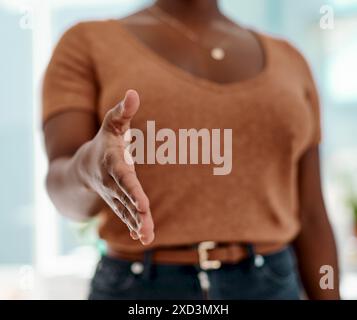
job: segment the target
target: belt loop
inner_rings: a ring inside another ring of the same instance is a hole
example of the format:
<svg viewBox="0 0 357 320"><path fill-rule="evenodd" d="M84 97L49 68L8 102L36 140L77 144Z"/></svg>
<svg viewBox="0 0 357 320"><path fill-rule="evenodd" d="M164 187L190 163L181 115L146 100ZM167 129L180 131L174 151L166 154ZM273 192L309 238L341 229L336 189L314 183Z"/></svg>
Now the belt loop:
<svg viewBox="0 0 357 320"><path fill-rule="evenodd" d="M250 243L249 243L245 245L247 246L246 247L248 255L249 268L251 269L255 267L256 252L255 251L254 245Z"/></svg>
<svg viewBox="0 0 357 320"><path fill-rule="evenodd" d="M248 259L249 259L254 262L255 256L256 256L255 249L253 244L248 243L247 245L246 243L246 247L248 255Z"/></svg>
<svg viewBox="0 0 357 320"><path fill-rule="evenodd" d="M255 248L253 244L248 243L247 245L246 243L246 247L248 254L248 259L251 267L255 267L259 268L263 266L265 262L263 256L259 254L257 254Z"/></svg>
<svg viewBox="0 0 357 320"><path fill-rule="evenodd" d="M150 250L146 250L144 253L144 257L143 262L144 268L142 276L144 279L149 280L153 277L153 272L154 274L152 259L153 254L153 250L151 248Z"/></svg>

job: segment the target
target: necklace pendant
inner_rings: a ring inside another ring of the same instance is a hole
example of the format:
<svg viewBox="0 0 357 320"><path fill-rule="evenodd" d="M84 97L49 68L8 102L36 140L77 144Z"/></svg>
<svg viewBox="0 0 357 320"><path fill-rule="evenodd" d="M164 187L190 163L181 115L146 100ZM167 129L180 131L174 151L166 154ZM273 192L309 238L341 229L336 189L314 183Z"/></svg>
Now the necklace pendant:
<svg viewBox="0 0 357 320"><path fill-rule="evenodd" d="M219 47L216 47L211 50L211 56L214 60L218 60L219 61L224 59L225 57L225 53L224 49L223 49Z"/></svg>

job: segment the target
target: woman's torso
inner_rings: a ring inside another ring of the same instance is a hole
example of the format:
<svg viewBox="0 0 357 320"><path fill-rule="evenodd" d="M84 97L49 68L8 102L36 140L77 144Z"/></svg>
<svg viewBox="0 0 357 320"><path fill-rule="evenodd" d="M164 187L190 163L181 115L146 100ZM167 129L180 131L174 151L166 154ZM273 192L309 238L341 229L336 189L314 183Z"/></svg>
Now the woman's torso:
<svg viewBox="0 0 357 320"><path fill-rule="evenodd" d="M81 34L94 70L98 89L96 104L98 118L101 122L106 112L119 101L127 89L136 89L140 95L141 103L140 109L132 123L132 127L142 130L146 137L148 121L155 121L156 134L160 129L172 129L179 145L179 129L208 130L212 143L214 133L220 132L220 148L224 145L224 130L232 130L231 150L232 170L224 175L214 175L215 163L205 164L179 164L179 155L176 154L176 164L140 164L136 166L138 176L149 198L157 236L151 247L197 243L206 240L221 242L243 241L263 245L288 243L299 231L297 181L298 161L303 152L318 139L318 118L316 108L309 99L309 90L313 90L313 84L305 62L295 49L285 42L262 34L249 32L248 47L241 49L241 42L231 46L232 51L227 53L229 64L222 63L224 72L214 73L214 68L219 69L219 61L213 61L213 70L206 63L191 72L186 56L176 65L169 56L165 57L159 49L150 47L157 39L144 41L128 29L126 21L110 20L83 23L75 27ZM124 224L107 208L101 212L100 234L112 249L124 251L140 251L144 249L129 237ZM250 60L241 58L250 52ZM157 142L153 152L163 143ZM230 146L228 142L225 149L229 154ZM226 80L222 75L227 74Z"/></svg>

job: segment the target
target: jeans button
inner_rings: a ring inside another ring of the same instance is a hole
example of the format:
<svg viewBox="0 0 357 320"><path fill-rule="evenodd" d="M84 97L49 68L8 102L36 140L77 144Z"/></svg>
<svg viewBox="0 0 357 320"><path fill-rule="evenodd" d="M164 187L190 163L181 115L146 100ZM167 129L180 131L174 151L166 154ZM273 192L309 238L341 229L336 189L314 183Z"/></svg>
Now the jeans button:
<svg viewBox="0 0 357 320"><path fill-rule="evenodd" d="M135 262L131 264L131 269L132 273L137 275L141 274L144 270L144 265L140 262Z"/></svg>
<svg viewBox="0 0 357 320"><path fill-rule="evenodd" d="M254 261L255 266L259 268L263 266L265 262L264 257L261 255L256 255Z"/></svg>

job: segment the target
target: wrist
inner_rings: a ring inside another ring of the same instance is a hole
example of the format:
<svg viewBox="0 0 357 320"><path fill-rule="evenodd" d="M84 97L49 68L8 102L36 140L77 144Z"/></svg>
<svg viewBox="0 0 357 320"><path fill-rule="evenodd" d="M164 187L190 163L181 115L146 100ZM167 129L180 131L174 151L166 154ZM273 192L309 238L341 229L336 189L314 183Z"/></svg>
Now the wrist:
<svg viewBox="0 0 357 320"><path fill-rule="evenodd" d="M72 170L71 174L82 187L88 191L90 191L94 192L91 181L92 179L90 175L91 170L89 170L89 158L90 160L89 154L90 142L87 142L79 148L72 159L72 164L71 166Z"/></svg>

